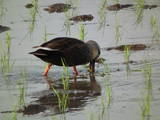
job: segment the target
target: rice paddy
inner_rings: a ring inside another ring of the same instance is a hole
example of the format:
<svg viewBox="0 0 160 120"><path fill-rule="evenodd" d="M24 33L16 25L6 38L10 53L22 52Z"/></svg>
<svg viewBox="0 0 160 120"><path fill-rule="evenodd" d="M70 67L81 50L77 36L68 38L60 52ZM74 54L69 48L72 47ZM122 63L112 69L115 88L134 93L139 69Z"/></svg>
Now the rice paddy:
<svg viewBox="0 0 160 120"><path fill-rule="evenodd" d="M160 35L160 22L159 18L160 0L128 0L124 1L120 0L103 0L99 1L89 0L88 1L82 0L42 1L37 0L19 1L0 0L0 18L2 26L7 26L12 29L9 31L0 32L0 108L0 120L74 120L72 119L82 120L159 120L160 106L160 80L160 49L159 45ZM95 73L89 73L88 68L89 64L77 66L79 74L77 77L70 68L65 65L65 60L62 60L63 67L53 66L50 71L48 77L41 75L43 71L45 63L28 54L32 50L32 46L48 41L54 38L67 36L79 39L85 42L88 40L94 40L101 46L101 52L100 59L96 62L95 69ZM62 3L71 5L71 8L58 12L49 13L43 10L48 6ZM90 21L86 21L74 22L69 19L76 15L91 15L95 18ZM115 9L115 11L108 10L107 7L114 4L132 6L122 9ZM29 32L32 36L30 41L25 35ZM25 6L30 3L33 7L26 10ZM139 45L140 48L132 47L133 44ZM30 20L25 23L26 19ZM116 49L117 46L122 46L120 47Z"/></svg>

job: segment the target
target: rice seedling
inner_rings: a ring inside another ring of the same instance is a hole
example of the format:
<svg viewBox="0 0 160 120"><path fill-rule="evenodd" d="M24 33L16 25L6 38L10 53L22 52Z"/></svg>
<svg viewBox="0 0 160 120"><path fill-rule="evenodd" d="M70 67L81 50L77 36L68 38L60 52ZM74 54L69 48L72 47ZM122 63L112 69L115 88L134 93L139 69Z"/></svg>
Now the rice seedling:
<svg viewBox="0 0 160 120"><path fill-rule="evenodd" d="M14 62L11 63L10 57L11 55L10 54L11 42L11 38L9 33L6 33L5 44L3 42L3 45L1 41L0 44L0 58L1 56L0 63L2 72L4 76L8 74L11 70L13 66Z"/></svg>
<svg viewBox="0 0 160 120"><path fill-rule="evenodd" d="M136 20L136 24L140 24L143 18L144 5L145 1L146 0L135 0L136 3L135 8Z"/></svg>
<svg viewBox="0 0 160 120"><path fill-rule="evenodd" d="M31 22L29 25L29 31L31 34L34 30L35 26L36 18L38 11L38 0L32 0L31 3L33 6L30 10Z"/></svg>
<svg viewBox="0 0 160 120"><path fill-rule="evenodd" d="M115 33L116 43L118 43L121 39L120 27L121 27L119 23L119 19L117 18L117 14L115 17Z"/></svg>
<svg viewBox="0 0 160 120"><path fill-rule="evenodd" d="M52 116L51 119L54 120L58 120L58 119L56 116Z"/></svg>
<svg viewBox="0 0 160 120"><path fill-rule="evenodd" d="M130 51L131 46L127 45L126 45L124 49L124 59L126 63L129 63L130 58L131 54L131 49Z"/></svg>
<svg viewBox="0 0 160 120"><path fill-rule="evenodd" d="M87 33L86 33L84 24L80 24L79 29L79 38L80 40L84 40Z"/></svg>
<svg viewBox="0 0 160 120"><path fill-rule="evenodd" d="M66 35L70 35L71 33L71 29L70 31L71 27L71 21L69 20L71 17L72 16L71 11L66 11L65 13L65 17L64 28L66 32Z"/></svg>
<svg viewBox="0 0 160 120"><path fill-rule="evenodd" d="M4 6L4 0L0 0L0 23L1 21L2 23L3 17L5 14L6 8Z"/></svg>
<svg viewBox="0 0 160 120"><path fill-rule="evenodd" d="M65 63L63 59L62 58L62 63L64 71L62 75L62 79L61 77L63 88L63 93L59 93L53 86L52 89L54 93L55 94L56 94L58 101L60 112L64 114L66 111L67 110L68 98L69 97L67 91L69 89L69 85L68 80L69 82L69 76L68 67L65 66Z"/></svg>
<svg viewBox="0 0 160 120"><path fill-rule="evenodd" d="M19 107L21 107L25 106L25 89L26 81L27 77L26 72L25 70L22 70L20 74L21 78L18 82L19 90L19 98L18 103Z"/></svg>
<svg viewBox="0 0 160 120"><path fill-rule="evenodd" d="M127 77L129 75L130 71L129 63L131 54L131 49L130 51L131 46L127 45L126 45L124 49L124 58L126 65Z"/></svg>
<svg viewBox="0 0 160 120"><path fill-rule="evenodd" d="M145 65L143 69L143 71L145 78L145 91L144 96L141 107L141 112L142 120L148 120L151 114L151 109L152 95L152 77L151 79L152 75L152 67L150 63L145 63Z"/></svg>
<svg viewBox="0 0 160 120"><path fill-rule="evenodd" d="M153 36L152 37L153 40L156 41L160 39L160 31L159 27L160 27L158 23L158 18L157 17L152 15L151 18L150 23Z"/></svg>
<svg viewBox="0 0 160 120"><path fill-rule="evenodd" d="M10 119L13 120L17 120L17 105L15 105L15 106Z"/></svg>
<svg viewBox="0 0 160 120"><path fill-rule="evenodd" d="M106 13L106 7L108 0L102 0L100 5L98 13L99 17L99 25L98 30L102 29L103 28L104 29L106 25L106 15L107 11Z"/></svg>

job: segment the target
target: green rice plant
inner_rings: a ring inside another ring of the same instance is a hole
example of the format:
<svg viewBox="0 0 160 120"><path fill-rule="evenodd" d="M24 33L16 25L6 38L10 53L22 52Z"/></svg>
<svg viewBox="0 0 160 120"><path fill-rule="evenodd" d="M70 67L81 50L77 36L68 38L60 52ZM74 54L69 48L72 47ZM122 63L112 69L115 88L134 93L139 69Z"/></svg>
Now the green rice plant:
<svg viewBox="0 0 160 120"><path fill-rule="evenodd" d="M152 15L151 18L150 23L153 36L152 37L154 41L155 39L155 41L160 39L160 31L159 27L160 27L158 23L158 18L157 17Z"/></svg>
<svg viewBox="0 0 160 120"><path fill-rule="evenodd" d="M19 90L19 98L18 103L19 107L21 107L25 106L25 88L27 76L26 74L26 70L22 70L20 74L21 78L18 82Z"/></svg>
<svg viewBox="0 0 160 120"><path fill-rule="evenodd" d="M135 8L136 20L136 24L140 24L143 18L144 7L145 1L146 0L135 0L136 3Z"/></svg>
<svg viewBox="0 0 160 120"><path fill-rule="evenodd" d="M126 63L129 63L130 58L131 54L131 46L127 45L126 45L124 49L124 58Z"/></svg>
<svg viewBox="0 0 160 120"><path fill-rule="evenodd" d="M121 27L119 23L119 18L118 20L117 16L116 14L115 21L115 33L116 43L117 43L121 40L121 36L120 29Z"/></svg>
<svg viewBox="0 0 160 120"><path fill-rule="evenodd" d="M130 74L130 69L129 64L131 53L131 46L130 45L126 45L124 49L124 59L126 64L126 68L127 76Z"/></svg>
<svg viewBox="0 0 160 120"><path fill-rule="evenodd" d="M151 113L151 109L152 97L152 77L151 79L152 75L152 67L150 63L145 63L145 65L143 69L143 71L145 79L145 90L144 97L142 102L141 109L142 120L148 120Z"/></svg>
<svg viewBox="0 0 160 120"><path fill-rule="evenodd" d="M36 18L38 11L38 0L32 0L31 3L32 5L33 3L33 6L30 10L31 22L29 25L29 31L31 34L34 30L35 26Z"/></svg>
<svg viewBox="0 0 160 120"><path fill-rule="evenodd" d="M11 118L8 119L12 120L18 120L17 115L17 105L15 105L14 109L11 115Z"/></svg>
<svg viewBox="0 0 160 120"><path fill-rule="evenodd" d="M56 116L52 116L51 119L54 120L58 120L58 119Z"/></svg>
<svg viewBox="0 0 160 120"><path fill-rule="evenodd" d="M0 0L0 23L1 21L2 23L3 17L5 14L6 8L4 6L4 0Z"/></svg>
<svg viewBox="0 0 160 120"><path fill-rule="evenodd" d="M84 24L80 24L79 29L79 38L80 40L84 40L87 33L86 33Z"/></svg>
<svg viewBox="0 0 160 120"><path fill-rule="evenodd" d="M72 15L71 11L66 11L65 13L65 17L64 28L66 32L66 35L70 35L71 33L71 29L70 31L71 27L71 21L68 19L70 19Z"/></svg>
<svg viewBox="0 0 160 120"><path fill-rule="evenodd" d="M98 30L102 29L103 28L104 29L106 25L106 15L107 11L106 13L106 7L108 0L102 0L100 5L98 13L99 17L99 25Z"/></svg>
<svg viewBox="0 0 160 120"><path fill-rule="evenodd" d="M11 55L10 54L11 42L11 38L9 33L8 32L6 33L5 44L3 42L3 45L1 41L0 44L0 64L2 72L4 75L7 75L12 69L14 62L11 63L10 57Z"/></svg>
<svg viewBox="0 0 160 120"><path fill-rule="evenodd" d="M66 0L66 4L69 4L73 7L75 7L79 5L80 0Z"/></svg>
<svg viewBox="0 0 160 120"><path fill-rule="evenodd" d="M65 63L63 59L62 58L62 63L64 71L62 75L62 79L61 77L64 92L63 93L59 93L53 86L52 89L55 94L56 94L58 101L59 108L61 113L65 113L67 109L68 101L69 96L68 95L67 91L69 88L69 81L68 83L69 79L69 76L68 67L65 66Z"/></svg>

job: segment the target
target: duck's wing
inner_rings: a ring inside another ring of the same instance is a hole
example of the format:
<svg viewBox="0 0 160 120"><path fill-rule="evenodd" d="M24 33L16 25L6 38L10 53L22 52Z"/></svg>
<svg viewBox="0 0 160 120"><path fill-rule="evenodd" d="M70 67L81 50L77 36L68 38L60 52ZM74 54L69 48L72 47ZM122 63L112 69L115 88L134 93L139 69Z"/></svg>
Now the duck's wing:
<svg viewBox="0 0 160 120"><path fill-rule="evenodd" d="M39 46L41 47L49 49L48 48L51 50L57 50L61 51L67 48L69 48L76 44L83 45L85 44L83 41L75 39L75 38L61 37L57 38L51 40L47 42L42 44L42 45Z"/></svg>

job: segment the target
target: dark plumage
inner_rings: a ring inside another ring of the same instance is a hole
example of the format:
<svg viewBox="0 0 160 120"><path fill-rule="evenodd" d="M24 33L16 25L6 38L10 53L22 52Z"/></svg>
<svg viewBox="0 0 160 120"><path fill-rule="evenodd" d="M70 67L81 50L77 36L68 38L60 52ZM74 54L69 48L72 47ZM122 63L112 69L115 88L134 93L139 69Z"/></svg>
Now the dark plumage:
<svg viewBox="0 0 160 120"><path fill-rule="evenodd" d="M39 49L34 52L29 53L32 54L46 62L50 64L55 65L62 66L63 64L62 65L63 61L65 65L68 66L75 66L85 64L90 62L90 67L92 72L94 72L94 68L95 60L99 57L100 53L100 49L97 43L96 42L91 40L87 42L86 43L80 40L73 38L64 37L60 37L51 40L39 46L35 46L34 48L38 48Z"/></svg>

